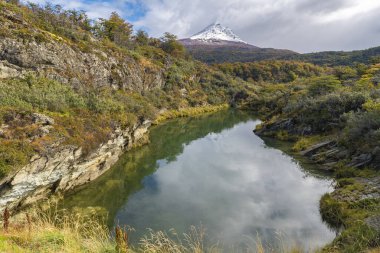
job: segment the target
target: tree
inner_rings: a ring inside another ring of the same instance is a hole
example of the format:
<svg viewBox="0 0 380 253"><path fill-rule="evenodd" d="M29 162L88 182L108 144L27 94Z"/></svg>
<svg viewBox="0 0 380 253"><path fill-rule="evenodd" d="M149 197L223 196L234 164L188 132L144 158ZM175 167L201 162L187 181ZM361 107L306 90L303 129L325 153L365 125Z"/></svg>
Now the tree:
<svg viewBox="0 0 380 253"><path fill-rule="evenodd" d="M129 43L133 29L133 26L121 18L116 12L112 12L110 18L108 19L100 19L100 22L96 25L95 29L96 29L95 33L100 37L105 38L107 38L112 41L116 44L120 46L127 46Z"/></svg>
<svg viewBox="0 0 380 253"><path fill-rule="evenodd" d="M184 46L177 41L177 37L173 34L166 32L165 32L163 36L163 37L160 38L161 42L161 48L166 52L174 56L175 56L179 57L184 56L186 51Z"/></svg>
<svg viewBox="0 0 380 253"><path fill-rule="evenodd" d="M20 4L20 0L8 0L5 2L13 4L18 5Z"/></svg>
<svg viewBox="0 0 380 253"><path fill-rule="evenodd" d="M135 36L135 40L137 44L142 45L147 45L149 42L149 38L148 34L144 31L142 30L138 30Z"/></svg>

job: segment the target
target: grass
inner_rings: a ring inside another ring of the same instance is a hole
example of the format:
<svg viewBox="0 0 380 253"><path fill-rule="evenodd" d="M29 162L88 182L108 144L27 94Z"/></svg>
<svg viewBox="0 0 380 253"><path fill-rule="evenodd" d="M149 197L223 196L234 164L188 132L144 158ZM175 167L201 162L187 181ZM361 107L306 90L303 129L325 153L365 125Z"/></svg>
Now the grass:
<svg viewBox="0 0 380 253"><path fill-rule="evenodd" d="M305 137L301 137L294 145L293 144L292 151L296 152L300 152L305 150L315 144L323 141L323 139L322 137L318 135L314 135L314 136Z"/></svg>
<svg viewBox="0 0 380 253"><path fill-rule="evenodd" d="M9 220L3 215L3 224L9 222L0 232L0 252L43 252L47 253L54 252L76 253L85 252L97 253L103 252L114 253L137 253L141 252L158 253L214 253L225 252L218 243L210 245L207 241L207 237L205 228L201 226L191 226L188 232L182 235L178 235L173 229L168 232L149 230L147 234L140 240L137 246L131 246L128 242L128 234L131 231L120 227L116 227L114 237L111 232L102 222L95 212L85 216L76 214L70 214L65 211L57 212L54 208L47 211L42 211L42 209L34 209L27 213L21 213ZM276 250L264 245L258 236L253 245L245 252L270 253L298 253L305 252L299 247L293 247L281 246Z"/></svg>
<svg viewBox="0 0 380 253"><path fill-rule="evenodd" d="M323 195L320 201L320 212L323 220L327 222L331 227L338 229L342 226L344 225L344 221L346 217L346 215L343 210L342 204L338 201L331 197L331 195L327 193L327 194Z"/></svg>
<svg viewBox="0 0 380 253"><path fill-rule="evenodd" d="M113 252L114 247L114 243L110 238L107 228L91 216L62 215L57 213L53 215L50 213L37 211L32 214L28 214L23 217L16 217L15 220L11 220L9 227L3 229L0 235L0 251L3 252Z"/></svg>
<svg viewBox="0 0 380 253"><path fill-rule="evenodd" d="M164 112L158 116L154 122L154 124L158 124L166 120L171 119L182 117L186 117L203 115L207 113L217 112L218 111L226 109L229 107L228 104L221 104L223 105L206 106L196 107L184 108L177 110L169 110Z"/></svg>
<svg viewBox="0 0 380 253"><path fill-rule="evenodd" d="M357 182L352 178L343 178L338 180L337 189L333 194L325 194L320 201L320 210L323 220L334 229L343 230L330 245L325 246L324 252L345 252L350 253L363 252L367 250L380 247L380 232L369 226L365 221L368 218L374 216L379 215L380 211L380 203L379 199L369 198L362 199L361 194L366 192L366 186Z"/></svg>

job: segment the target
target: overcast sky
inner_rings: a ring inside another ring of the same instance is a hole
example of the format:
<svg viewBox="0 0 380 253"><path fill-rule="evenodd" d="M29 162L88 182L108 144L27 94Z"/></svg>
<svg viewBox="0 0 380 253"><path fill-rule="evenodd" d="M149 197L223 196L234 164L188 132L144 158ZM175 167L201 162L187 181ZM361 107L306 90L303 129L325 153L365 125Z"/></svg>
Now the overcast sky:
<svg viewBox="0 0 380 253"><path fill-rule="evenodd" d="M53 0L49 2L62 5L67 8L74 8L86 10L91 18L106 17L113 11L117 11L125 18L134 24L135 28L143 28L152 36L158 37L167 31L175 34L181 38L188 37L201 30L211 23L217 22L229 27L244 40L251 44L262 47L286 48L300 52L310 52L330 50L344 50L363 49L380 45L380 0L79 0L75 1L65 0ZM31 0L33 2L42 3L46 0Z"/></svg>

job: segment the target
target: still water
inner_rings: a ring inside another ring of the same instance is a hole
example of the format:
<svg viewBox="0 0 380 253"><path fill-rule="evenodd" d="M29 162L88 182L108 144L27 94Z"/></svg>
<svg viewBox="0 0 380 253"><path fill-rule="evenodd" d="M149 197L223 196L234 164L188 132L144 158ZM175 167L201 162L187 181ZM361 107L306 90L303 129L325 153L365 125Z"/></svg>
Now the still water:
<svg viewBox="0 0 380 253"><path fill-rule="evenodd" d="M207 240L237 251L244 251L248 247L253 247L258 236L264 244L275 245L282 241L309 249L321 246L333 240L335 234L322 222L318 209L319 198L325 193L331 191L331 180L313 172L313 168L300 163L280 150L276 142L266 143L251 131L259 121L242 112L225 111L216 114L195 118L178 119L151 129L150 144L127 153L119 161L107 174L95 182L66 197L64 201L64 207L85 210L89 208L108 215L108 226L123 225L133 227L135 231L130 236L132 243L138 243L138 239L147 234L147 228L169 231L172 227L180 234L187 232L191 225L206 227Z"/></svg>

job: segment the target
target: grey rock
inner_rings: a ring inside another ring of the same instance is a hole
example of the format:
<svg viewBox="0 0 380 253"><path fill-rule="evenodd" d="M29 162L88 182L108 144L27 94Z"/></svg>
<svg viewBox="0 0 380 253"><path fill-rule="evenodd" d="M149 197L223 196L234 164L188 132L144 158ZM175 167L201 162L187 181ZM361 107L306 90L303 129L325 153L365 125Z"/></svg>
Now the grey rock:
<svg viewBox="0 0 380 253"><path fill-rule="evenodd" d="M320 167L324 170L329 171L333 170L334 166L338 163L336 162L328 162L330 163L325 163Z"/></svg>
<svg viewBox="0 0 380 253"><path fill-rule="evenodd" d="M370 164L371 163L373 158L372 154L360 154L360 155L353 157L351 161L347 166L351 167L360 168Z"/></svg>
<svg viewBox="0 0 380 253"><path fill-rule="evenodd" d="M54 123L54 119L43 114L38 113L34 113L32 114L33 122L37 124L48 125L53 125Z"/></svg>
<svg viewBox="0 0 380 253"><path fill-rule="evenodd" d="M52 39L48 42L37 43L34 41L25 42L10 38L5 38L0 40L0 78L4 78L21 76L26 73L33 72L40 76L43 76L64 83L68 83L77 89L90 83L96 87L102 87L107 86L117 89L122 89L138 91L148 90L162 87L165 81L164 73L165 67L160 68L151 64L142 64L131 57L121 57L116 53L111 52L106 52L95 49L91 52L84 52L63 42Z"/></svg>
<svg viewBox="0 0 380 253"><path fill-rule="evenodd" d="M9 127L8 125L2 124L0 127L0 138L5 138L6 136L6 132Z"/></svg>
<svg viewBox="0 0 380 253"><path fill-rule="evenodd" d="M380 232L380 215L376 216L372 216L366 219L365 221L367 225L374 229L378 232Z"/></svg>

